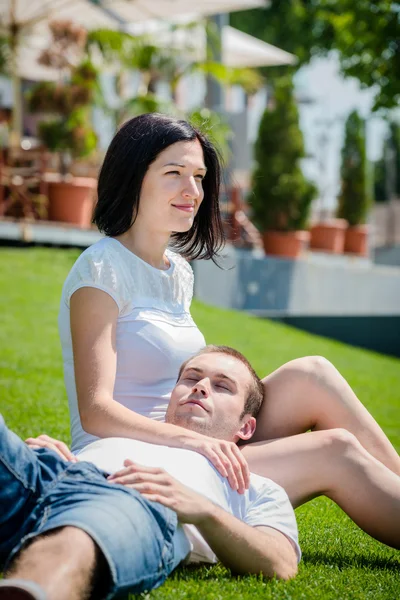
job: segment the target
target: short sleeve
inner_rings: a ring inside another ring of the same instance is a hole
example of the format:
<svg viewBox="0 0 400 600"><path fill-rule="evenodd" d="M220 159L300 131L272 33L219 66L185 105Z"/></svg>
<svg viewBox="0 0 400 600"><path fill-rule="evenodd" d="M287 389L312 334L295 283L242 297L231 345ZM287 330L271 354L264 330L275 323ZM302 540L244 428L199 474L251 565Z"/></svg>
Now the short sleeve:
<svg viewBox="0 0 400 600"><path fill-rule="evenodd" d="M93 246L84 251L75 263L64 284L63 295L64 300L69 308L71 297L76 290L85 287L90 287L102 290L112 297L118 307L120 315L126 311L130 303L130 299L122 266L118 264L118 262L106 248L96 248Z"/></svg>
<svg viewBox="0 0 400 600"><path fill-rule="evenodd" d="M287 537L292 543L296 552L298 561L301 559L301 550L299 545L297 524L293 508L286 493L283 488L270 480L260 478L261 482L257 487L257 492L251 502L246 514L245 522L249 525L253 527L261 526L270 527L279 531Z"/></svg>

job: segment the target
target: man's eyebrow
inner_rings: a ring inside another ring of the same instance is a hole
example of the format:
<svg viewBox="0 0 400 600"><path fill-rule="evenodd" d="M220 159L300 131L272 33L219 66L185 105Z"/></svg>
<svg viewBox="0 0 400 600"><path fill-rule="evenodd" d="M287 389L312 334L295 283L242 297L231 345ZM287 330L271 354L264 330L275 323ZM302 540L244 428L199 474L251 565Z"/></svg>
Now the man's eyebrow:
<svg viewBox="0 0 400 600"><path fill-rule="evenodd" d="M163 167L170 166L176 166L182 168L186 168L186 165L179 163L174 162L171 162L164 164ZM208 171L206 167L197 167L196 170Z"/></svg>
<svg viewBox="0 0 400 600"><path fill-rule="evenodd" d="M236 386L238 385L236 380L230 377L223 373L215 373L214 376L215 377L219 379L223 379L227 380ZM183 373L192 370L200 374L204 373L203 369L197 367L193 367L189 365L184 369Z"/></svg>
<svg viewBox="0 0 400 600"><path fill-rule="evenodd" d="M236 386L237 386L237 384L236 380L230 377L223 373L216 373L215 376L216 377L219 379L223 379L227 380Z"/></svg>

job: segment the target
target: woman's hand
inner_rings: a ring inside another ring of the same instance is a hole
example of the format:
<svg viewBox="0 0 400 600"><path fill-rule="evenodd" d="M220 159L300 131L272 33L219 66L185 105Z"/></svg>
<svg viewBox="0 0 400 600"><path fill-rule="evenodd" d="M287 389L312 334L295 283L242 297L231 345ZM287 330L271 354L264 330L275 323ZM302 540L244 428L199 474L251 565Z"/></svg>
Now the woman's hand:
<svg viewBox="0 0 400 600"><path fill-rule="evenodd" d="M250 471L246 460L237 445L233 442L213 438L202 435L199 437L186 439L182 447L199 453L206 457L214 466L223 477L227 477L231 488L243 494L250 484Z"/></svg>
<svg viewBox="0 0 400 600"><path fill-rule="evenodd" d="M43 434L35 438L29 438L24 441L32 449L45 448L53 450L55 452L65 461L78 462L78 460L65 443L59 440L52 438L47 435Z"/></svg>

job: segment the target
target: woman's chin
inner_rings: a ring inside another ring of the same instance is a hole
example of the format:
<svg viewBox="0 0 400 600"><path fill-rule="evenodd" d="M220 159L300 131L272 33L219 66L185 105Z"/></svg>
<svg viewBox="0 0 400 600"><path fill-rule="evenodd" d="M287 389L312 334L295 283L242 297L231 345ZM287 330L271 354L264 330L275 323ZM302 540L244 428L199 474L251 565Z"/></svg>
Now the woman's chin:
<svg viewBox="0 0 400 600"><path fill-rule="evenodd" d="M194 219L195 218L191 217L189 218L181 221L175 224L173 231L173 233L184 233L188 231L192 228L194 220Z"/></svg>

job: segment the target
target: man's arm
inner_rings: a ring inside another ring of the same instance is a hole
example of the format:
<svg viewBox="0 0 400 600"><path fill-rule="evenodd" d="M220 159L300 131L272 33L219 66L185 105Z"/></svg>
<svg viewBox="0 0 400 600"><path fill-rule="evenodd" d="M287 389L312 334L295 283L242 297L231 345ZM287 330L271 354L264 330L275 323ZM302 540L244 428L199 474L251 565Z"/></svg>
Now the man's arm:
<svg viewBox="0 0 400 600"><path fill-rule="evenodd" d="M208 515L196 526L206 541L222 563L233 571L240 574L252 573L257 574L261 573L265 576L271 578L275 575L278 579L289 579L297 575L297 559L295 551L289 539L282 533L270 527L252 527L241 521L221 508L206 500L210 505Z"/></svg>
<svg viewBox="0 0 400 600"><path fill-rule="evenodd" d="M162 469L144 467L127 460L125 469L109 477L110 481L132 487L149 499L163 504L176 512L181 523L189 523L195 525L221 562L233 571L242 574L248 573L257 574L261 573L265 576L271 578L275 576L281 579L289 579L297 574L297 557L293 546L285 535L270 527L251 527L216 505L206 498L182 484Z"/></svg>

